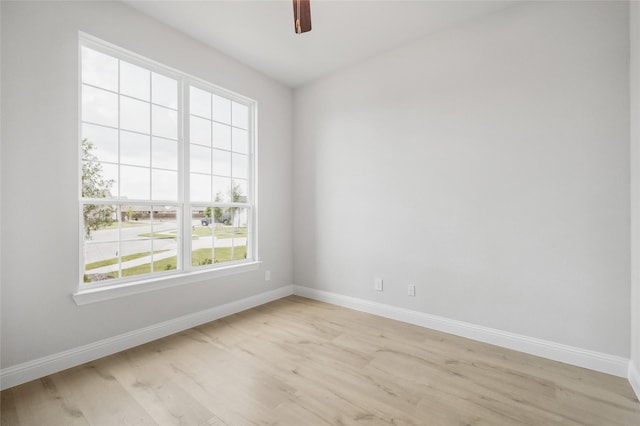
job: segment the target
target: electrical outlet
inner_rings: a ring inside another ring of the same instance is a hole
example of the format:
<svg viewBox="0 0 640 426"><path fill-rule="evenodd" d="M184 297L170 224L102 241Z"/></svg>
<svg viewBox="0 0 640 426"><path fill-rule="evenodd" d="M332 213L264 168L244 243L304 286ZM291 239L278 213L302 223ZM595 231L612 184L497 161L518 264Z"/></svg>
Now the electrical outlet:
<svg viewBox="0 0 640 426"><path fill-rule="evenodd" d="M374 281L374 289L377 291L383 291L383 282L382 278L375 278Z"/></svg>
<svg viewBox="0 0 640 426"><path fill-rule="evenodd" d="M415 298L415 285L413 284L409 284L408 287L408 296L414 296Z"/></svg>
<svg viewBox="0 0 640 426"><path fill-rule="evenodd" d="M266 270L265 273L265 281L270 281L271 279L271 272L270 270Z"/></svg>

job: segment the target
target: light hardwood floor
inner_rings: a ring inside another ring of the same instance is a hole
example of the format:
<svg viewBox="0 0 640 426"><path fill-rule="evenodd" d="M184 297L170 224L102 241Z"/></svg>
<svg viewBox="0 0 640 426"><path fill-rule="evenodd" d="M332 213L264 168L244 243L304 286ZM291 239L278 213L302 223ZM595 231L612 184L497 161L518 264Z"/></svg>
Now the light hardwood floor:
<svg viewBox="0 0 640 426"><path fill-rule="evenodd" d="M264 424L301 425L345 424L500 425L533 424L640 425L640 405L626 380L379 317L299 297L291 296L139 347L3 391L1 411L2 425L174 425L241 425Z"/></svg>

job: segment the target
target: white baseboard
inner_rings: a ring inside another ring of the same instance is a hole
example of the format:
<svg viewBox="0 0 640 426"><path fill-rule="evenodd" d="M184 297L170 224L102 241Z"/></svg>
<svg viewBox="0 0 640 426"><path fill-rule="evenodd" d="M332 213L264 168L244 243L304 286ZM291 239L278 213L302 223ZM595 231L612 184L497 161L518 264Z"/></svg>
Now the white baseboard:
<svg viewBox="0 0 640 426"><path fill-rule="evenodd" d="M59 353L23 363L0 370L0 389L4 389L88 362L236 313L294 294L409 323L491 344L606 373L627 378L640 399L640 374L638 368L628 359L503 331L415 311L301 286L286 286L280 288L150 326Z"/></svg>
<svg viewBox="0 0 640 426"><path fill-rule="evenodd" d="M629 364L628 375L628 379L638 399L640 400L640 371L633 361L630 361Z"/></svg>
<svg viewBox="0 0 640 426"><path fill-rule="evenodd" d="M5 389L69 368L107 356L154 340L230 315L291 295L294 287L290 285L211 308L206 310L184 316L106 339L59 353L23 363L0 370L0 389Z"/></svg>
<svg viewBox="0 0 640 426"><path fill-rule="evenodd" d="M432 329L514 350L622 377L628 377L629 371L629 360L625 358L570 346L464 322L388 305L334 293L301 286L294 286L294 294L325 302ZM640 378L636 372L636 380ZM639 388L634 387L637 393ZM640 384L640 380L635 383Z"/></svg>

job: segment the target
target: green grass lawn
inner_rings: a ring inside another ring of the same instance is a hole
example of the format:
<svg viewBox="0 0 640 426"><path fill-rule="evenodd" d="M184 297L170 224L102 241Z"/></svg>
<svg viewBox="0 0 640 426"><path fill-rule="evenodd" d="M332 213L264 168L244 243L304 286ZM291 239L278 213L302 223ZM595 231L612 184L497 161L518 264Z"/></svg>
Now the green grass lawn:
<svg viewBox="0 0 640 426"><path fill-rule="evenodd" d="M246 246L236 246L233 251L233 259L232 256L232 251L230 247L215 248L215 259L217 263L227 262L233 260L240 260L246 258ZM177 265L177 256L170 257L153 262L153 271L158 272L176 269ZM207 260L211 258L211 249L197 249L192 254L192 264L195 266L206 264ZM150 264L146 264L122 270L122 276L134 276L148 273L151 271Z"/></svg>
<svg viewBox="0 0 640 426"><path fill-rule="evenodd" d="M218 239L241 238L247 236L247 227L235 228L228 226L217 227L213 226L208 227L202 226L197 226L192 229L192 239L197 239L198 236L210 236L213 234ZM161 232L147 233L138 234L139 237L148 238L164 239L175 238L177 237L177 230L170 230Z"/></svg>
<svg viewBox="0 0 640 426"><path fill-rule="evenodd" d="M234 228L231 226L220 226L212 225L210 226L196 226L192 231L192 235L203 236L209 236L213 233L216 238L222 239L226 239L235 237L238 238L247 236L247 227Z"/></svg>
<svg viewBox="0 0 640 426"><path fill-rule="evenodd" d="M122 221L121 224L123 228L132 227L148 226L152 223L150 222L134 221ZM118 227L118 221L116 220L109 225L100 228L100 230L107 229L117 229ZM161 222L153 222L153 224L159 224L163 222Z"/></svg>
<svg viewBox="0 0 640 426"><path fill-rule="evenodd" d="M176 256L172 256L172 257L156 261L153 263L155 272L158 272L166 270L173 270L177 268ZM121 270L123 277L150 273L151 271L150 264L145 264Z"/></svg>
<svg viewBox="0 0 640 426"><path fill-rule="evenodd" d="M171 231L168 231L172 233L146 233L138 234L138 237L146 238L163 239L175 239L177 238L177 234L175 230ZM198 236L192 236L192 241L198 240Z"/></svg>
<svg viewBox="0 0 640 426"><path fill-rule="evenodd" d="M118 263L118 257L107 259L101 261L93 262L85 265L85 270L90 273L90 270L105 266L116 264ZM122 257L122 262L128 261L147 256L151 255L151 252L143 252L141 253L137 253L125 256ZM164 252L169 250L159 250L152 253L156 254Z"/></svg>
<svg viewBox="0 0 640 426"><path fill-rule="evenodd" d="M246 246L235 246L233 252L233 259L232 256L232 252L230 247L215 248L215 257L216 263L221 263L233 260L240 260L246 258ZM197 266L205 263L211 259L211 249L204 248L195 250L192 254L192 265Z"/></svg>
<svg viewBox="0 0 640 426"><path fill-rule="evenodd" d="M203 236L208 236L212 235L212 231L213 227L203 226L195 226L192 230L192 235Z"/></svg>
<svg viewBox="0 0 640 426"><path fill-rule="evenodd" d="M168 231L173 233L160 233L156 232L150 233L146 233L138 234L138 237L148 238L163 239L173 239L177 238L177 233L176 235L175 231Z"/></svg>

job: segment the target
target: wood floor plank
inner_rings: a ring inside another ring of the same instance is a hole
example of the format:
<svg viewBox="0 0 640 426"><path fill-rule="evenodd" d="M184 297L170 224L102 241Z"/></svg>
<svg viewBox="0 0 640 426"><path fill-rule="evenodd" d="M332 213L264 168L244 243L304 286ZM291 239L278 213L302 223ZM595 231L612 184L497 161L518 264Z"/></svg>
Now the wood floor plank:
<svg viewBox="0 0 640 426"><path fill-rule="evenodd" d="M14 400L14 392L10 389L0 393L0 424L1 426L18 424L19 422Z"/></svg>
<svg viewBox="0 0 640 426"><path fill-rule="evenodd" d="M91 425L124 425L128 424L145 425L152 425L156 424L152 417L147 413L106 368L110 361L109 357L65 371L59 374L66 386L72 393L73 399ZM55 424L68 424L63 422Z"/></svg>
<svg viewBox="0 0 640 426"><path fill-rule="evenodd" d="M145 424L228 425L390 425L640 425L640 405L627 380L478 342L296 296L291 296L29 383L2 391L2 426L90 424L95 425Z"/></svg>
<svg viewBox="0 0 640 426"><path fill-rule="evenodd" d="M163 370L154 368L146 362L147 357L138 353L130 354L126 352L119 356L110 358L109 364L105 366L108 370L128 392L159 425L190 425L205 424L215 414L199 403L167 376Z"/></svg>
<svg viewBox="0 0 640 426"><path fill-rule="evenodd" d="M21 424L29 425L48 424L53 419L59 419L57 424L74 425L88 425L89 423L84 414L77 404L70 395L66 394L60 390L59 382L55 375L30 382L18 387L13 388L13 394L16 408L17 416Z"/></svg>

